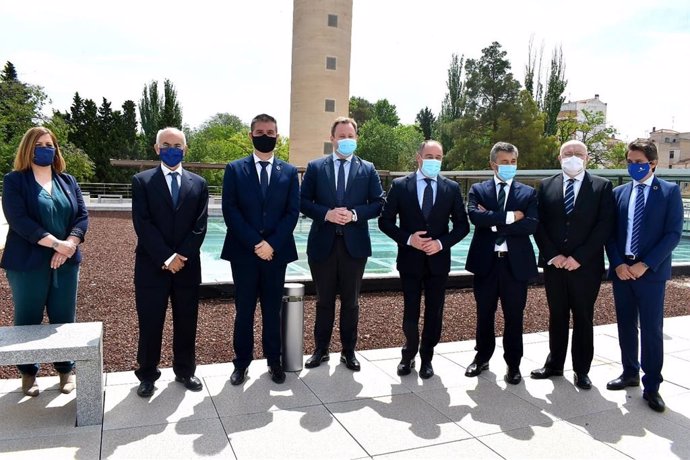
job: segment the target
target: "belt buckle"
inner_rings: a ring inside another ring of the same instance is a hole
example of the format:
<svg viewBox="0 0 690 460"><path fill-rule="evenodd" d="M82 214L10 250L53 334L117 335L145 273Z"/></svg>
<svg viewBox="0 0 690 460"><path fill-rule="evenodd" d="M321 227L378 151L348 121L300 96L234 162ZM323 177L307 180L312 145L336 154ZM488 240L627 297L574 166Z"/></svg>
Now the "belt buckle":
<svg viewBox="0 0 690 460"><path fill-rule="evenodd" d="M507 256L507 251L495 251L497 258L503 258Z"/></svg>
<svg viewBox="0 0 690 460"><path fill-rule="evenodd" d="M626 255L626 259L630 261L634 261L638 259L639 258L635 255Z"/></svg>

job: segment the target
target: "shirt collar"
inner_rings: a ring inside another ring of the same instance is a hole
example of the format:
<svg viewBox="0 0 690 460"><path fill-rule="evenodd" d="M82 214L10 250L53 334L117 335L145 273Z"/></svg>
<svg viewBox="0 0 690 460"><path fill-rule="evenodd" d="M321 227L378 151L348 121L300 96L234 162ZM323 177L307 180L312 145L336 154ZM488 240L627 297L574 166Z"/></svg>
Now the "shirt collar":
<svg viewBox="0 0 690 460"><path fill-rule="evenodd" d="M182 174L183 169L181 163L180 165L177 169L173 170L172 170L168 167L162 162L161 163L161 169L165 176L166 176L172 173L172 172L176 172Z"/></svg>
<svg viewBox="0 0 690 460"><path fill-rule="evenodd" d="M334 151L332 154L333 161L334 163L339 160L343 159L347 162L351 162L353 158L354 155L349 155L344 158L340 158Z"/></svg>
<svg viewBox="0 0 690 460"><path fill-rule="evenodd" d="M501 183L506 183L509 188L512 184L513 179L508 180L504 180L506 181L500 179L494 174L493 178L494 180L495 186L497 186Z"/></svg>
<svg viewBox="0 0 690 460"><path fill-rule="evenodd" d="M438 177L434 178L430 178L426 176L418 169L416 172L416 178L417 182L422 181L426 179L430 179L433 182L437 182Z"/></svg>
<svg viewBox="0 0 690 460"><path fill-rule="evenodd" d="M574 177L573 178L574 180L578 182L582 182L584 178L586 171L587 170L584 170ZM564 173L562 173L563 175L563 179L564 183L568 181L571 177Z"/></svg>
<svg viewBox="0 0 690 460"><path fill-rule="evenodd" d="M652 184L655 177L653 173L648 179L643 182L640 182L633 180L633 185L636 186L640 184L644 184L651 187Z"/></svg>
<svg viewBox="0 0 690 460"><path fill-rule="evenodd" d="M267 161L272 167L275 156L276 155L272 155L269 159L265 160L263 160L257 156L255 152L251 155L253 155L253 159L255 164L261 161Z"/></svg>

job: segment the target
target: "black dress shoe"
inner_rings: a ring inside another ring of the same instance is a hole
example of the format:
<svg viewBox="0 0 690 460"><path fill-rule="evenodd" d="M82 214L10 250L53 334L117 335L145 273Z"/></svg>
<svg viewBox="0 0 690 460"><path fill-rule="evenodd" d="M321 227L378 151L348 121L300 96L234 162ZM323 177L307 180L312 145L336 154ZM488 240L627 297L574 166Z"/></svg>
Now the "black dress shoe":
<svg viewBox="0 0 690 460"><path fill-rule="evenodd" d="M269 367L269 373L273 382L280 384L285 383L286 375L281 365L279 364L275 364L270 366Z"/></svg>
<svg viewBox="0 0 690 460"><path fill-rule="evenodd" d="M137 395L143 398L147 398L152 396L155 391L155 387L153 382L147 381L141 381L137 390Z"/></svg>
<svg viewBox="0 0 690 460"><path fill-rule="evenodd" d="M575 373L574 376L574 383L577 387L582 389L587 390L591 389L592 385L591 381L587 374L581 373Z"/></svg>
<svg viewBox="0 0 690 460"><path fill-rule="evenodd" d="M522 378L519 368L514 368L508 367L505 375L504 378L505 381L510 384L515 385L519 384L521 382Z"/></svg>
<svg viewBox="0 0 690 460"><path fill-rule="evenodd" d="M398 376L402 376L409 375L411 372L411 368L412 370L415 366L415 361L413 360L408 360L402 359L398 365L397 368L397 374Z"/></svg>
<svg viewBox="0 0 690 460"><path fill-rule="evenodd" d="M434 371L432 365L430 361L422 361L420 368L419 375L422 379L427 379L431 378L434 374Z"/></svg>
<svg viewBox="0 0 690 460"><path fill-rule="evenodd" d="M631 377L625 377L622 375L617 378L608 382L607 387L608 390L622 390L628 387L636 387L640 385L640 380L639 375L629 376Z"/></svg>
<svg viewBox="0 0 690 460"><path fill-rule="evenodd" d="M539 369L533 370L530 375L532 379L545 379L549 378L553 376L563 376L563 370L557 370L545 367Z"/></svg>
<svg viewBox="0 0 690 460"><path fill-rule="evenodd" d="M661 396L658 392L653 392L643 391L643 398L647 401L650 408L657 412L664 412L666 406L664 401Z"/></svg>
<svg viewBox="0 0 690 460"><path fill-rule="evenodd" d="M354 352L345 352L341 354L340 361L344 363L348 369L355 371L360 371L361 366L359 362L355 356Z"/></svg>
<svg viewBox="0 0 690 460"><path fill-rule="evenodd" d="M243 368L235 367L235 368L231 375L230 379L230 383L235 386L240 385L244 382L247 376L248 372L248 368Z"/></svg>
<svg viewBox="0 0 690 460"><path fill-rule="evenodd" d="M184 377L176 376L174 381L178 382L183 383L186 389L196 392L201 391L203 387L203 385L199 378L195 376Z"/></svg>
<svg viewBox="0 0 690 460"><path fill-rule="evenodd" d="M482 371L489 369L489 362L483 363L479 363L474 361L466 368L465 376L470 377L475 377L480 375Z"/></svg>
<svg viewBox="0 0 690 460"><path fill-rule="evenodd" d="M319 366L322 362L326 362L330 359L328 350L317 349L311 357L306 360L305 367L308 368L314 368Z"/></svg>

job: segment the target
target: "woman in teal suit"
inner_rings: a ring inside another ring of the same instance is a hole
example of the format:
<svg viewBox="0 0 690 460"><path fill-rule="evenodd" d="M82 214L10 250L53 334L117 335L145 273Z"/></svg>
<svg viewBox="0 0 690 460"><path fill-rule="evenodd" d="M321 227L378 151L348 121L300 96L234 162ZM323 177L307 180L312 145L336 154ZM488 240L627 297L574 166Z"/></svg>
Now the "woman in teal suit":
<svg viewBox="0 0 690 460"><path fill-rule="evenodd" d="M88 225L88 216L79 187L74 177L64 173L65 165L55 135L47 128L35 127L28 130L22 138L14 160L14 170L4 176L2 206L9 228L5 247L0 264L5 270L12 293L15 325L41 324L45 309L51 324L70 323L75 322L79 264L81 260L79 245L83 241ZM35 379L39 368L38 364L24 364L18 366L22 379L22 391L28 396L38 396L39 390ZM59 362L53 364L60 376L60 390L64 393L70 393L75 387L72 362Z"/></svg>

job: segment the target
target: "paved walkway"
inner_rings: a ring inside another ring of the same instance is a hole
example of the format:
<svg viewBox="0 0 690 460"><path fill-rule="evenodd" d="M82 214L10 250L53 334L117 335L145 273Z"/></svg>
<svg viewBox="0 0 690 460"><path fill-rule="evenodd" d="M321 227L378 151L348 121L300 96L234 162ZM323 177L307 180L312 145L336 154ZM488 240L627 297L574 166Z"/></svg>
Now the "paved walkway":
<svg viewBox="0 0 690 460"><path fill-rule="evenodd" d="M595 358L590 375L595 386L591 391L579 390L572 385L572 370L563 377L542 381L527 379L515 387L503 382L502 348L498 347L489 370L477 378L465 378L463 368L473 360L473 341L440 344L434 362L436 376L425 382L415 374L401 378L395 374L399 349L360 351L362 371L354 374L338 363L338 354L319 368L288 375L285 385L275 385L268 377L264 360L252 363L248 380L242 388L229 385L230 364L200 366L197 373L206 384L202 393L187 392L174 380L171 369L164 369L154 397L145 401L136 395L137 380L132 372L107 373L103 426L75 427L75 396L58 393L56 376L38 379L43 392L36 399L22 396L18 380L0 380L0 458L90 459L159 458L282 458L356 459L361 458L423 459L448 458L638 458L690 458L690 316L666 319L665 332L666 361L661 392L669 406L664 414L653 413L642 399L639 387L617 392L605 390L606 382L621 373L615 325L595 327ZM521 367L524 374L541 365L549 347L547 333L525 335L525 357Z"/></svg>

